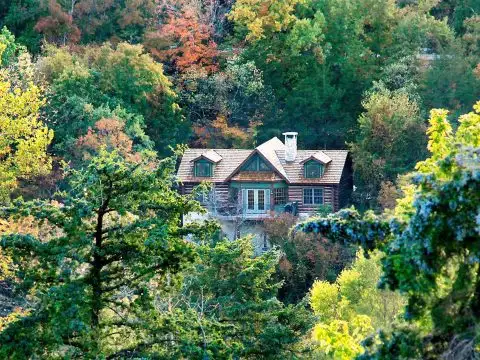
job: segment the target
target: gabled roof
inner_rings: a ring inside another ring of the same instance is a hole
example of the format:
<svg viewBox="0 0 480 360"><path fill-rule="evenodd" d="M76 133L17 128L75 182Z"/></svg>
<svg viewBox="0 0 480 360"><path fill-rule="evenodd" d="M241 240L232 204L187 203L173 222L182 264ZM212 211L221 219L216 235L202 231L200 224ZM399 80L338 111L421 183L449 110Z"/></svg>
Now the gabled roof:
<svg viewBox="0 0 480 360"><path fill-rule="evenodd" d="M278 156L276 155L276 151L285 151L285 146L276 136L268 141L262 144L257 147L258 152L262 154L272 165L281 176L287 180L289 179L282 165L279 160Z"/></svg>
<svg viewBox="0 0 480 360"><path fill-rule="evenodd" d="M279 176L285 180L288 181L285 171L280 163L276 154L276 150L284 150L285 148L284 144L276 137L275 137L260 145L255 149L251 153L247 158L238 165L232 173L226 180L231 180L250 159L256 154L257 154L271 166L274 172L278 173Z"/></svg>
<svg viewBox="0 0 480 360"><path fill-rule="evenodd" d="M197 183L205 180L217 183L221 183L229 181L285 181L291 184L316 184L323 185L339 184L348 154L348 150L297 150L296 160L292 162L285 162L285 145L275 137L253 149L187 149L183 156L178 171L179 181ZM274 171L256 175L246 171L241 171L242 166L256 153L271 166ZM207 153L210 161L220 158L216 163L213 176L208 178L194 176L194 160L201 158L207 158ZM320 179L304 178L303 163L311 158L326 164L324 174Z"/></svg>
<svg viewBox="0 0 480 360"><path fill-rule="evenodd" d="M190 160L192 161L196 161L203 158L204 159L208 160L214 163L217 163L221 161L222 160L222 156L221 156L214 150L207 150L194 159Z"/></svg>
<svg viewBox="0 0 480 360"><path fill-rule="evenodd" d="M325 165L331 162L332 160L329 156L322 151L319 151L317 152L305 159L300 162L300 164L303 164L308 161L312 160L320 162Z"/></svg>

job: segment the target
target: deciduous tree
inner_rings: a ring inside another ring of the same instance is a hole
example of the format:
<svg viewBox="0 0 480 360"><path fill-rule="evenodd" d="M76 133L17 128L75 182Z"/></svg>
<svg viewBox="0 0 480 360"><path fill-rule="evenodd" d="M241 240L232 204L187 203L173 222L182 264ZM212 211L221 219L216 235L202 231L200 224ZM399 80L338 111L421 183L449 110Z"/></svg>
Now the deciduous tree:
<svg viewBox="0 0 480 360"><path fill-rule="evenodd" d="M49 101L45 112L54 129L58 129L59 134L58 141L63 143L67 140L75 142L80 136L84 136L89 128L102 117L110 117L110 115L95 116L99 113L107 113L111 110L118 112L117 116L124 119L127 133L131 136L134 143L145 142L144 130L154 142L157 150L163 153L167 152L168 145L173 145L184 138L186 125L176 102L176 95L172 88L172 84L164 74L162 65L154 61L151 56L145 53L142 46L120 43L115 48L110 45L80 48L78 52L71 53L64 48L47 47L45 55L38 62L40 74L44 76L49 85ZM61 146L64 153L68 148L68 143Z"/></svg>
<svg viewBox="0 0 480 360"><path fill-rule="evenodd" d="M475 336L474 328L480 321L480 286L478 265L479 247L478 207L480 203L479 155L480 141L480 103L476 103L473 112L460 116L459 125L455 133L447 119L447 110L431 110L428 147L431 157L417 164L411 185L403 189L404 195L398 202L394 212L379 216L369 213L362 217L354 210L343 210L336 215L303 224L298 227L308 232L322 233L334 241L356 242L367 248L380 247L385 249L386 255L383 261L382 285L393 290L399 290L408 295L408 304L406 308L406 319L417 321L411 326L381 337L381 347L375 341L367 342L370 346L365 358L381 359L386 354L395 354L399 357L416 358L437 358L451 346L459 350L476 353L474 348ZM457 338L465 339L458 345Z"/></svg>
<svg viewBox="0 0 480 360"><path fill-rule="evenodd" d="M31 82L25 89L11 83L7 69L0 67L0 202L4 202L9 198L10 192L17 187L19 178L26 178L45 173L51 169L51 161L46 151L53 137L53 131L48 129L39 119L39 110L44 104L41 89ZM0 57L8 46L0 41Z"/></svg>
<svg viewBox="0 0 480 360"><path fill-rule="evenodd" d="M161 25L157 31L151 32L146 36L146 45L152 54L160 60L172 63L177 70L181 72L198 71L204 71L210 73L216 70L218 65L216 61L217 51L217 45L213 39L213 29L211 24L202 23L196 12L192 8L186 7L178 11L172 11L168 12L166 23Z"/></svg>
<svg viewBox="0 0 480 360"><path fill-rule="evenodd" d="M376 206L377 198L381 189L381 184L385 182L396 182L397 176L413 170L416 162L423 158L426 151L425 125L420 115L420 109L415 99L402 90L390 91L381 86L379 91L373 91L367 94L363 104L365 112L361 114L358 120L359 129L356 141L349 145L354 159L354 167L358 189L357 196L361 197L358 201L362 204L370 202L370 206Z"/></svg>

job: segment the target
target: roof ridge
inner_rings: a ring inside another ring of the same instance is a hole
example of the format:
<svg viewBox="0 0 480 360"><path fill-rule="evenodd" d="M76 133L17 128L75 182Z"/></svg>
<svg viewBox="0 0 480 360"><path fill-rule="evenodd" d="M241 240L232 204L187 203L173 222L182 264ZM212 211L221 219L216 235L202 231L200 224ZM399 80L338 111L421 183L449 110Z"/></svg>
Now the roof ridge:
<svg viewBox="0 0 480 360"><path fill-rule="evenodd" d="M281 163L281 162L276 153L276 151L281 151L285 149L285 145L276 137L275 137L265 142L260 145L255 149L264 156L271 164L275 169L277 171L288 181L290 181L286 172Z"/></svg>

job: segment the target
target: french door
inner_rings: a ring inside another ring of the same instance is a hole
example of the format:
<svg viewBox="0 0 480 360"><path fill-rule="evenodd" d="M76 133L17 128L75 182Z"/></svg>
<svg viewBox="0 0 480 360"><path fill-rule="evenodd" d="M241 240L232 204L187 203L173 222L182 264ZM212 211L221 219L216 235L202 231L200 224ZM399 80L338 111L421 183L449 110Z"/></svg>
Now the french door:
<svg viewBox="0 0 480 360"><path fill-rule="evenodd" d="M244 192L244 209L246 213L259 214L264 213L268 211L270 207L270 189L245 189Z"/></svg>

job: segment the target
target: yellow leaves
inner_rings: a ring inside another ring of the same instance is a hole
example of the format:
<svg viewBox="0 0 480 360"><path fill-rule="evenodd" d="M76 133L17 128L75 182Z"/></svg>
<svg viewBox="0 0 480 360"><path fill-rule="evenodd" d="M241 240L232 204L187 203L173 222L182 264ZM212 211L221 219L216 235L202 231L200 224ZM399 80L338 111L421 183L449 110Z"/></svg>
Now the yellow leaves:
<svg viewBox="0 0 480 360"><path fill-rule="evenodd" d="M363 350L360 342L374 332L376 328L388 328L399 313L404 304L403 298L397 293L378 289L377 285L381 275L381 259L384 254L378 251L371 252L369 258L366 258L363 252L359 251L356 259L351 268L343 270L334 284L324 281L316 281L310 291L310 305L320 322L313 328L312 337L321 358L329 358L350 360L361 354Z"/></svg>
<svg viewBox="0 0 480 360"><path fill-rule="evenodd" d="M416 190L416 186L412 184L408 184L403 186L402 187L403 198L397 199L397 204L394 210L394 214L396 218L406 221L415 213L415 208L413 205L414 198Z"/></svg>
<svg viewBox="0 0 480 360"><path fill-rule="evenodd" d="M266 33L273 32L273 33L283 31L290 27L297 19L294 13L296 5L304 2L304 0L238 0L228 16L229 19L246 28L248 31L246 38L248 40L254 41L262 39L266 37Z"/></svg>
<svg viewBox="0 0 480 360"><path fill-rule="evenodd" d="M473 107L475 112L471 112L460 117L459 120L460 125L456 133L456 137L458 142L467 146L480 147L480 100Z"/></svg>
<svg viewBox="0 0 480 360"><path fill-rule="evenodd" d="M3 54L7 47L7 45L1 42L0 43L0 58L1 58Z"/></svg>
<svg viewBox="0 0 480 360"><path fill-rule="evenodd" d="M480 101L478 101L473 107L476 113L479 114L480 114Z"/></svg>
<svg viewBox="0 0 480 360"><path fill-rule="evenodd" d="M325 320L336 317L337 304L339 299L339 288L337 284L332 284L326 281L315 281L310 291L310 304L316 316L317 316L321 319Z"/></svg>
<svg viewBox="0 0 480 360"><path fill-rule="evenodd" d="M28 315L28 312L23 310L19 308L16 308L13 312L8 315L4 317L0 317L0 331L1 333L5 327L9 324L20 319L20 318Z"/></svg>
<svg viewBox="0 0 480 360"><path fill-rule="evenodd" d="M370 318L364 315L357 315L349 322L341 320L335 320L327 324L317 324L312 333L312 338L316 343L319 350L327 355L331 358L341 360L350 360L361 354L363 351L360 341L373 331Z"/></svg>
<svg viewBox="0 0 480 360"><path fill-rule="evenodd" d="M12 277L12 262L11 258L5 255L1 249L0 250L0 281L3 281L7 279Z"/></svg>
<svg viewBox="0 0 480 360"><path fill-rule="evenodd" d="M432 155L431 157L417 164L416 169L423 172L433 171L438 160L443 159L450 154L456 151L456 145L460 145L476 147L480 146L480 101L474 105L474 111L464 115L460 116L459 121L460 125L454 134L447 116L449 111L441 109L435 109L431 110L429 122L430 126L426 133L429 135L428 148Z"/></svg>
<svg viewBox="0 0 480 360"><path fill-rule="evenodd" d="M38 60L37 65L39 73L48 81L51 81L62 74L65 71L69 69L74 69L79 66L74 66L75 60L71 52L68 51L67 48L59 48L53 45L46 45L44 51L45 55Z"/></svg>
<svg viewBox="0 0 480 360"><path fill-rule="evenodd" d="M442 109L431 109L429 122L430 126L426 133L429 137L428 148L433 155L429 158L416 164L416 170L422 173L435 173L439 178L448 179L451 177L451 169L446 172L438 167L437 162L442 159L448 156L456 153L458 145L470 147L480 147L480 100L474 106L474 111L464 115L460 116L458 130L454 133L451 125L447 117L449 111ZM415 185L402 186L403 198L397 200L397 205L394 212L398 218L407 220L414 213L413 201L418 190Z"/></svg>
<svg viewBox="0 0 480 360"><path fill-rule="evenodd" d="M452 128L448 120L448 111L443 109L431 109L429 122L430 126L426 132L429 137L427 149L432 153L432 156L424 161L417 163L416 169L422 172L428 172L436 161L443 158L448 154L452 141Z"/></svg>
<svg viewBox="0 0 480 360"><path fill-rule="evenodd" d="M21 177L28 177L48 173L51 168L51 160L46 153L47 147L53 139L53 131L48 129L38 118L38 112L45 102L42 98L40 89L31 82L25 90L8 82L8 72L0 70L0 189L0 200L5 199L10 191L17 187L16 178Z"/></svg>
<svg viewBox="0 0 480 360"><path fill-rule="evenodd" d="M448 150L448 143L450 139L452 132L452 128L447 118L448 115L448 111L443 109L433 109L430 113L430 120L429 118L430 127L427 131L427 135L429 135L428 149L434 156L443 157Z"/></svg>

